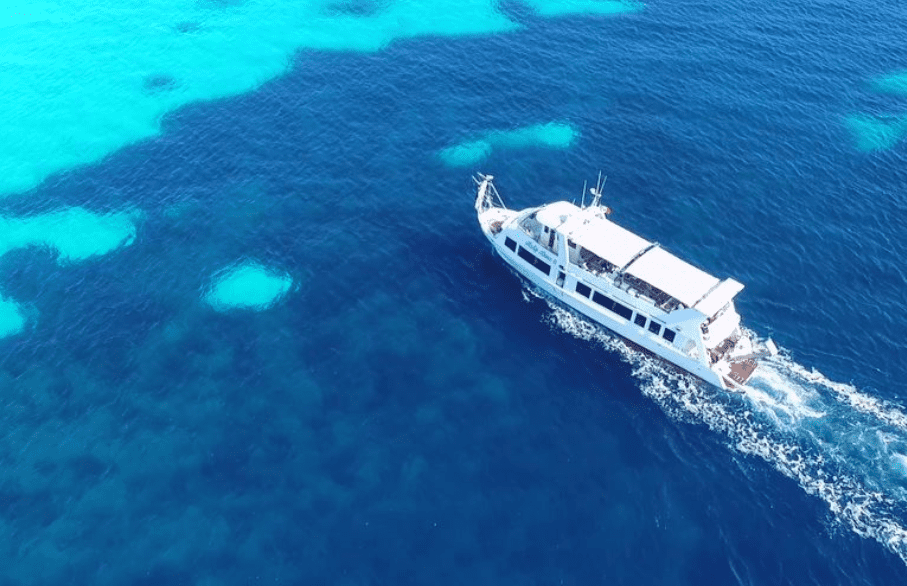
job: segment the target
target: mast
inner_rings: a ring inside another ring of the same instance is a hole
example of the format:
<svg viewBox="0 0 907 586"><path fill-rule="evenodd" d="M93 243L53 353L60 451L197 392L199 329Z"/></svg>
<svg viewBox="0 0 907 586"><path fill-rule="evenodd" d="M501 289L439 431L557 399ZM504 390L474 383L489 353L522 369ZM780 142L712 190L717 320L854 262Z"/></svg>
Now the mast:
<svg viewBox="0 0 907 586"><path fill-rule="evenodd" d="M603 187L607 179L607 175L603 177L600 170L596 184L596 187L588 189L593 196L593 200L589 207L595 208L604 207L604 214L607 215L611 213L611 209L606 206L601 206L600 202L601 200Z"/></svg>

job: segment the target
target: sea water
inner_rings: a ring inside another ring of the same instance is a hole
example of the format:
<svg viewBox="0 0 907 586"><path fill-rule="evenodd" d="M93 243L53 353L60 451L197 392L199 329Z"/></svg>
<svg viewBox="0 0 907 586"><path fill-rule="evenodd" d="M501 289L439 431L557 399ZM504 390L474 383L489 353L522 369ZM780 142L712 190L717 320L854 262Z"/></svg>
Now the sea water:
<svg viewBox="0 0 907 586"><path fill-rule="evenodd" d="M501 2L204 0L103 3L0 1L0 401L0 582L11 584L677 584L901 584L907 582L907 375L905 292L907 156L907 12L894 0L866 4L811 0L796 4L526 0ZM736 303L754 337L775 339L782 352L760 367L745 395L729 394L682 376L527 288L492 255L474 220L472 172L492 173L507 204L517 209L560 199L581 201L584 180L593 181L601 170L608 178L603 199L621 224L715 275L747 284Z"/></svg>

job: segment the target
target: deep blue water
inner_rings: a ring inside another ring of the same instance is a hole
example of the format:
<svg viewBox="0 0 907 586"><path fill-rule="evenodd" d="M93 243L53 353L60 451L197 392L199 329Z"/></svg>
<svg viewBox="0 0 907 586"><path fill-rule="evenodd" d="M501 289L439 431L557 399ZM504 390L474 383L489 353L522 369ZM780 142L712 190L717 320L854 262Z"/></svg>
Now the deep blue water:
<svg viewBox="0 0 907 586"><path fill-rule="evenodd" d="M402 40L375 54L300 51L289 73L246 95L187 107L166 118L163 135L120 150L100 163L56 174L31 192L0 200L4 214L32 214L74 204L99 212L131 206L144 212L135 243L103 258L62 268L41 248L17 250L0 257L1 290L39 316L23 334L0 340L0 534L0 584L96 584L745 584L907 584L907 542L886 542L907 524L907 392L905 292L907 141L871 153L858 149L845 120L857 112L904 114L907 97L874 93L870 80L907 67L907 9L892 0L869 4L811 0L799 3L652 3L635 15L540 19L515 2L501 6L527 28L495 37ZM606 339L532 294L493 256L475 224L470 172L492 172L507 203L516 208L577 196L601 168L608 176L605 197L618 222L717 275L734 277L747 285L736 304L748 327L786 349L762 401L698 388ZM261 312L216 313L199 301L211 273L247 256L288 271L298 285L282 304ZM582 132L578 143L565 150L534 148L495 152L477 169L447 168L436 153L487 129L519 126L565 119ZM827 376L811 386L794 377L800 366ZM866 504L868 518L834 510L828 499L855 510ZM882 402L870 408L854 406L865 396Z"/></svg>

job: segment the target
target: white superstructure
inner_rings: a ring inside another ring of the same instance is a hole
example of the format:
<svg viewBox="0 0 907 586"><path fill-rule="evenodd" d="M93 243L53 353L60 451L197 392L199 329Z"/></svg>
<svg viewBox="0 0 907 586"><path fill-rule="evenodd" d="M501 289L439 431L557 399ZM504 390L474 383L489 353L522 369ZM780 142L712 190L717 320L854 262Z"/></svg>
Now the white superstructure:
<svg viewBox="0 0 907 586"><path fill-rule="evenodd" d="M592 190L594 197L591 205L581 207L562 201L520 211L506 209L492 182L492 177L479 175L476 179L478 190L475 206L481 228L499 255L521 275L549 295L634 343L702 379L723 389L740 389L757 367L757 358L777 352L770 340L758 350L742 328L732 300L744 287L733 279L720 280L673 255L658 245L636 235L608 219L611 210L599 204L601 185Z"/></svg>

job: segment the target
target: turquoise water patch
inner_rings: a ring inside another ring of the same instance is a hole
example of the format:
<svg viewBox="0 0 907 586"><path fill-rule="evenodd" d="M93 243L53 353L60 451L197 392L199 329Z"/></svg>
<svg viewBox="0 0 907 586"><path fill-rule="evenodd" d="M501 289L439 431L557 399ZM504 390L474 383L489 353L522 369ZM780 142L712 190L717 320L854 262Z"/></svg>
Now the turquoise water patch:
<svg viewBox="0 0 907 586"><path fill-rule="evenodd" d="M138 215L134 212L122 212L99 215L77 207L32 217L8 218L0 217L0 256L11 250L31 246L44 246L52 248L58 253L58 261L62 263L79 261L94 256L106 254L119 247L130 244L134 241L136 233L135 221Z"/></svg>
<svg viewBox="0 0 907 586"><path fill-rule="evenodd" d="M881 76L875 79L872 84L874 89L880 92L899 94L907 94L907 72L902 72Z"/></svg>
<svg viewBox="0 0 907 586"><path fill-rule="evenodd" d="M861 114L856 114L847 118L846 123L855 138L858 148L863 151L876 151L890 149L907 135L907 116L892 116L880 117Z"/></svg>
<svg viewBox="0 0 907 586"><path fill-rule="evenodd" d="M872 115L863 113L857 113L846 118L845 122L854 137L858 149L864 151L876 151L890 149L907 136L907 114ZM887 74L876 78L871 82L872 89L880 93L899 94L907 95L907 72Z"/></svg>
<svg viewBox="0 0 907 586"><path fill-rule="evenodd" d="M618 14L641 10L644 6L641 2L610 0L524 0L525 4L533 8L541 16L554 16L568 14Z"/></svg>
<svg viewBox="0 0 907 586"><path fill-rule="evenodd" d="M490 142L483 140L479 140L462 143L455 146L443 149L439 154L441 158L447 165L455 167L465 167L475 164L484 160L491 154L493 147Z"/></svg>
<svg viewBox="0 0 907 586"><path fill-rule="evenodd" d="M484 160L495 150L507 150L531 147L542 147L556 149L564 149L572 145L579 136L579 132L570 124L552 122L508 130L490 130L482 136L441 150L439 156L445 164L455 167L463 167L473 165Z"/></svg>
<svg viewBox="0 0 907 586"><path fill-rule="evenodd" d="M0 339L20 332L25 325L25 319L16 303L6 300L0 294Z"/></svg>
<svg viewBox="0 0 907 586"><path fill-rule="evenodd" d="M87 1L30 3L20 0L3 3L4 50L0 60L0 124L6 131L0 148L0 194L32 188L54 171L97 160L119 147L157 134L162 116L187 103L239 94L255 88L287 70L295 49L377 51L396 39L428 35L461 36L512 31L519 26L502 14L491 0L403 0L382 2L322 0L290 3L273 0L249 0L242 2L126 0L112 4ZM543 16L582 12L611 13L625 11L634 5L619 2L530 0L530 4Z"/></svg>
<svg viewBox="0 0 907 586"><path fill-rule="evenodd" d="M265 267L255 262L247 262L224 270L215 276L211 287L203 299L217 311L228 311L232 309L248 309L260 311L269 308L283 298L290 291L294 281L287 275Z"/></svg>
<svg viewBox="0 0 907 586"><path fill-rule="evenodd" d="M0 217L0 256L14 249L35 246L51 248L57 253L57 259L61 264L80 261L95 256L106 254L122 246L130 244L135 240L137 214L133 212L124 212L99 215L77 207L37 216L12 218ZM17 333L24 327L25 319L17 304L0 296L0 339Z"/></svg>

